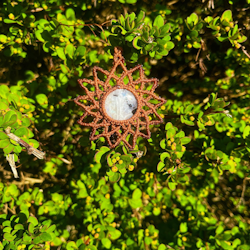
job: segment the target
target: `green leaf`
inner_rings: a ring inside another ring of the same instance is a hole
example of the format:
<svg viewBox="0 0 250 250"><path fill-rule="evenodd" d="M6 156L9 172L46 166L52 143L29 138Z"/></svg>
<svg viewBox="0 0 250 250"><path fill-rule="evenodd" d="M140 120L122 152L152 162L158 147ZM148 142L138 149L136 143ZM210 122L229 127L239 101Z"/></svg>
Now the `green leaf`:
<svg viewBox="0 0 250 250"><path fill-rule="evenodd" d="M39 29L35 31L35 35L38 40L44 43L45 41L41 34L43 31L42 29Z"/></svg>
<svg viewBox="0 0 250 250"><path fill-rule="evenodd" d="M207 160L211 159L212 160L216 160L217 159L217 155L216 150L211 148L207 148L205 151L205 156Z"/></svg>
<svg viewBox="0 0 250 250"><path fill-rule="evenodd" d="M239 245L241 244L241 240L237 238L237 239L234 240L232 245L233 247L234 248L235 248Z"/></svg>
<svg viewBox="0 0 250 250"><path fill-rule="evenodd" d="M28 227L29 234L30 233L34 233L34 229L35 227L33 223L30 223Z"/></svg>
<svg viewBox="0 0 250 250"><path fill-rule="evenodd" d="M23 230L24 228L25 227L21 224L16 224L14 227L15 230Z"/></svg>
<svg viewBox="0 0 250 250"><path fill-rule="evenodd" d="M198 22L198 15L196 13L192 13L189 17L187 17L186 23L188 28L189 28L191 31L194 27Z"/></svg>
<svg viewBox="0 0 250 250"><path fill-rule="evenodd" d="M13 152L13 151L15 147L13 144L9 144L8 146L3 149L3 150L5 154L9 154L9 153Z"/></svg>
<svg viewBox="0 0 250 250"><path fill-rule="evenodd" d="M221 21L226 20L224 21L228 22L232 21L232 14L231 10L228 10L224 11L221 17Z"/></svg>
<svg viewBox="0 0 250 250"><path fill-rule="evenodd" d="M243 35L242 35L240 39L237 39L238 44L239 43L242 43L246 41L247 39L247 37Z"/></svg>
<svg viewBox="0 0 250 250"><path fill-rule="evenodd" d="M181 141L182 146L183 145L187 144L192 140L188 137L184 137L180 139Z"/></svg>
<svg viewBox="0 0 250 250"><path fill-rule="evenodd" d="M2 139L4 140L0 140L0 148L4 148L8 146L10 144L10 140L8 139Z"/></svg>
<svg viewBox="0 0 250 250"><path fill-rule="evenodd" d="M94 158L97 163L100 163L102 156L109 151L111 150L107 147L103 146L104 147L101 147L99 151L95 154Z"/></svg>
<svg viewBox="0 0 250 250"><path fill-rule="evenodd" d="M0 102L0 110L6 110L10 107L6 106L8 105L3 102Z"/></svg>
<svg viewBox="0 0 250 250"><path fill-rule="evenodd" d="M121 236L121 232L120 231L116 229L117 230L111 231L109 231L110 238L111 240L115 240L119 238Z"/></svg>
<svg viewBox="0 0 250 250"><path fill-rule="evenodd" d="M73 241L69 241L66 246L66 250L77 250L78 248L75 242Z"/></svg>
<svg viewBox="0 0 250 250"><path fill-rule="evenodd" d="M113 176L109 176L109 180L112 182L117 182L120 178L121 174L120 176L120 173L115 172Z"/></svg>
<svg viewBox="0 0 250 250"><path fill-rule="evenodd" d="M248 137L250 133L250 126L248 125L244 128L243 133L243 137L245 140L247 136ZM0 135L0 140L1 138L1 133Z"/></svg>
<svg viewBox="0 0 250 250"><path fill-rule="evenodd" d="M3 85L0 85L0 96L5 99L7 99L7 95L8 95L10 90L9 90L8 86L5 85L5 84L1 84Z"/></svg>
<svg viewBox="0 0 250 250"><path fill-rule="evenodd" d="M38 94L35 96L37 103L38 101L38 104L42 106L43 105L47 105L48 103L48 99L46 95L44 94Z"/></svg>
<svg viewBox="0 0 250 250"><path fill-rule="evenodd" d="M8 102L11 103L11 102L15 104L19 103L20 99L20 97L16 94L10 93L8 96Z"/></svg>
<svg viewBox="0 0 250 250"><path fill-rule="evenodd" d="M196 42L194 42L193 45L193 47L197 49L201 47L201 44Z"/></svg>
<svg viewBox="0 0 250 250"><path fill-rule="evenodd" d="M168 182L168 186L172 191L175 190L177 183L172 182Z"/></svg>
<svg viewBox="0 0 250 250"><path fill-rule="evenodd" d="M163 163L165 159L166 158L170 158L171 157L169 153L168 152L164 152L160 155L160 159Z"/></svg>
<svg viewBox="0 0 250 250"><path fill-rule="evenodd" d="M173 138L175 136L176 132L177 131L173 128L171 128L167 130L167 135L166 133L167 139Z"/></svg>
<svg viewBox="0 0 250 250"><path fill-rule="evenodd" d="M66 74L70 71L69 70L65 65L61 64L60 65L61 69L64 74Z"/></svg>
<svg viewBox="0 0 250 250"><path fill-rule="evenodd" d="M213 17L209 16L207 16L204 20L206 21L204 22L211 23L213 21Z"/></svg>
<svg viewBox="0 0 250 250"><path fill-rule="evenodd" d="M139 14L137 16L136 23L140 23L142 20L143 22L143 20L145 17L145 12L141 10L140 10Z"/></svg>
<svg viewBox="0 0 250 250"><path fill-rule="evenodd" d="M136 0L126 0L126 3L130 4L134 4L138 1Z"/></svg>
<svg viewBox="0 0 250 250"><path fill-rule="evenodd" d="M73 9L71 8L70 8L66 10L66 18L71 21L75 20L76 18L75 17L75 13Z"/></svg>
<svg viewBox="0 0 250 250"><path fill-rule="evenodd" d="M139 49L138 50L142 48L142 47L138 45L138 41L142 40L141 39L141 36L136 36L133 41L133 46L135 49Z"/></svg>
<svg viewBox="0 0 250 250"><path fill-rule="evenodd" d="M51 225L46 231L47 233L51 233L55 231L56 227L56 225Z"/></svg>
<svg viewBox="0 0 250 250"><path fill-rule="evenodd" d="M12 124L17 120L17 116L15 111L11 110L9 111L4 115L3 124L4 126L8 126L6 124L12 123L10 124Z"/></svg>
<svg viewBox="0 0 250 250"><path fill-rule="evenodd" d="M121 34L124 35L128 32L121 26L119 25L115 25L111 28L111 32L114 33L116 32L116 28L119 28L121 30Z"/></svg>
<svg viewBox="0 0 250 250"><path fill-rule="evenodd" d="M120 22L122 26L125 26L125 20L123 15L121 15L119 19Z"/></svg>
<svg viewBox="0 0 250 250"><path fill-rule="evenodd" d="M171 27L171 25L167 23L168 24L166 24L159 29L161 30L159 30L161 35L164 36L168 33Z"/></svg>
<svg viewBox="0 0 250 250"><path fill-rule="evenodd" d="M166 246L164 244L160 244L162 245L159 245L158 250L166 250Z"/></svg>
<svg viewBox="0 0 250 250"><path fill-rule="evenodd" d="M0 131L0 140L6 139L10 138L2 131Z"/></svg>
<svg viewBox="0 0 250 250"><path fill-rule="evenodd" d="M30 125L30 119L27 117L23 117L22 120L22 125L26 127L29 127Z"/></svg>
<svg viewBox="0 0 250 250"><path fill-rule="evenodd" d="M8 24L14 23L18 22L17 21L9 19L4 19L4 22Z"/></svg>
<svg viewBox="0 0 250 250"><path fill-rule="evenodd" d="M180 232L183 233L187 232L188 229L187 224L186 222L182 222L180 225Z"/></svg>
<svg viewBox="0 0 250 250"><path fill-rule="evenodd" d="M75 50L75 46L74 48L73 44L68 44L65 49L65 54L68 54L71 59L73 59L74 54Z"/></svg>
<svg viewBox="0 0 250 250"><path fill-rule="evenodd" d="M51 235L49 233L45 232L43 232L40 236L43 241L48 242L46 241L51 241L52 239Z"/></svg>
<svg viewBox="0 0 250 250"><path fill-rule="evenodd" d="M224 231L224 227L221 225L219 225L216 230L215 233L216 231L216 235L220 234Z"/></svg>
<svg viewBox="0 0 250 250"><path fill-rule="evenodd" d="M133 40L136 36L134 34L130 34L126 36L125 39L126 41L130 42L134 41Z"/></svg>
<svg viewBox="0 0 250 250"><path fill-rule="evenodd" d="M27 136L28 138L29 132L29 131L27 127L21 127L17 129L14 133L16 136L20 137Z"/></svg>
<svg viewBox="0 0 250 250"><path fill-rule="evenodd" d="M84 198L88 196L88 194L85 184L80 180L78 180L77 183L78 187L80 188L79 193L79 198Z"/></svg>
<svg viewBox="0 0 250 250"><path fill-rule="evenodd" d="M183 123L190 126L194 126L196 124L193 122L188 120L184 120L184 122Z"/></svg>
<svg viewBox="0 0 250 250"><path fill-rule="evenodd" d="M34 244L38 244L42 242L43 241L40 236L36 236L38 237L33 238L33 242Z"/></svg>
<svg viewBox="0 0 250 250"><path fill-rule="evenodd" d="M142 207L142 200L140 199L137 200L133 199L129 199L129 203L132 208L136 209Z"/></svg>
<svg viewBox="0 0 250 250"><path fill-rule="evenodd" d="M160 147L163 149L167 148L166 147L166 140L164 139L160 141Z"/></svg>
<svg viewBox="0 0 250 250"><path fill-rule="evenodd" d="M192 13L190 16L191 23L192 21L195 26L198 22L198 15L196 13Z"/></svg>
<svg viewBox="0 0 250 250"><path fill-rule="evenodd" d="M188 105L185 109L184 113L187 114L193 109L194 105L193 104L189 104L191 105Z"/></svg>
<svg viewBox="0 0 250 250"><path fill-rule="evenodd" d="M3 238L8 241L13 241L16 237L16 235L13 235L9 233L4 233Z"/></svg>
<svg viewBox="0 0 250 250"><path fill-rule="evenodd" d="M153 23L153 27L154 26L158 28L162 27L164 24L164 20L161 15L158 15L155 19Z"/></svg>
<svg viewBox="0 0 250 250"><path fill-rule="evenodd" d="M32 239L32 237L28 235L26 234L28 233L24 233L23 236L23 242L26 243L31 243Z"/></svg>
<svg viewBox="0 0 250 250"><path fill-rule="evenodd" d="M157 166L157 171L159 172L163 172L165 167L165 163L161 161L160 161Z"/></svg>
<svg viewBox="0 0 250 250"><path fill-rule="evenodd" d="M132 195L132 199L135 199L136 200L141 198L142 194L141 190L138 188L134 190Z"/></svg>
<svg viewBox="0 0 250 250"><path fill-rule="evenodd" d="M31 216L29 217L27 222L31 222L34 226L37 226L38 225L38 221L36 217Z"/></svg>
<svg viewBox="0 0 250 250"><path fill-rule="evenodd" d="M65 60L66 58L64 51L62 47L58 47L56 50L57 54L60 59Z"/></svg>
<svg viewBox="0 0 250 250"><path fill-rule="evenodd" d="M85 56L86 52L86 48L84 46L81 46L77 47L77 48L75 52L75 56L80 56L81 57Z"/></svg>
<svg viewBox="0 0 250 250"><path fill-rule="evenodd" d="M88 248L88 250L97 250L96 246L93 245L89 245Z"/></svg>
<svg viewBox="0 0 250 250"><path fill-rule="evenodd" d="M110 249L111 245L111 241L107 238L103 238L101 241L104 247L108 249Z"/></svg>
<svg viewBox="0 0 250 250"><path fill-rule="evenodd" d="M165 130L167 130L173 127L173 126L171 122L168 122L165 126Z"/></svg>

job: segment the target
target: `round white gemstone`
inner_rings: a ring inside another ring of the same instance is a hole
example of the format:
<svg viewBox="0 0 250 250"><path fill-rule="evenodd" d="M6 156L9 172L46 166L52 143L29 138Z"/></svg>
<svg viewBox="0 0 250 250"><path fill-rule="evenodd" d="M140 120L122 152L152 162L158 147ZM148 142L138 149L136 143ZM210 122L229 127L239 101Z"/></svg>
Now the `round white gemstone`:
<svg viewBox="0 0 250 250"><path fill-rule="evenodd" d="M125 89L117 89L113 91L106 97L106 98L104 106L107 113L109 117L113 118L115 120L126 120L132 117L135 113L137 109L138 105L137 100L132 92L129 91Z"/></svg>

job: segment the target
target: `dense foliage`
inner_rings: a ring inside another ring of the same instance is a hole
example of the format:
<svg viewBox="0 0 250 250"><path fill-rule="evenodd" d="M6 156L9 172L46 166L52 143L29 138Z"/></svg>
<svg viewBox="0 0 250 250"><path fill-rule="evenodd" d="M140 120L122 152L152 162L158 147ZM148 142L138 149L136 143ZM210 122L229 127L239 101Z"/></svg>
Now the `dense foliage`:
<svg viewBox="0 0 250 250"><path fill-rule="evenodd" d="M1 155L0 176L0 249L93 249L231 249L250 250L250 216L249 212L250 190L249 186L250 118L249 100L250 94L250 47L249 0L204 1L94 0L79 1L71 0L5 0L0 3L0 144ZM131 151L122 144L111 150L103 138L93 141L89 140L90 127L81 127L77 122L83 111L72 101L76 96L84 94L77 83L77 79L86 78L92 79L92 68L97 65L106 70L111 70L113 53L116 46L122 47L127 69L141 63L148 78L159 78L157 93L168 101L157 111L164 119L164 124L151 126L151 139L138 139L136 148ZM31 152L36 148L46 153L46 158L37 159ZM12 171L15 163L20 178L14 178ZM10 133L23 140L22 144L10 138Z"/></svg>

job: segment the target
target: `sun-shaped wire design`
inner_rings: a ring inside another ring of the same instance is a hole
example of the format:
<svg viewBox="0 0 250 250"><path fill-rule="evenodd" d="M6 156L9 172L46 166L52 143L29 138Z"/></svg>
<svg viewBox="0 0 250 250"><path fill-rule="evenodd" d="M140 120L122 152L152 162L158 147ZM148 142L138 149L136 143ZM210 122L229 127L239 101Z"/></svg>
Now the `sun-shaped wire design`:
<svg viewBox="0 0 250 250"><path fill-rule="evenodd" d="M149 139L151 135L149 128L150 125L162 123L163 121L162 117L157 113L157 109L164 104L166 100L156 95L154 92L158 85L158 79L154 78L150 79L146 79L142 65L140 65L128 70L124 64L125 62L121 52L122 51L115 47L114 54L114 59L113 66L110 72L96 66L93 69L93 76L94 80L86 79L79 79L78 82L85 92L86 95L76 97L74 101L77 105L81 106L85 111L78 121L80 125L92 127L92 132L90 136L90 140L95 140L101 137L104 137L108 143L110 148L113 148L119 145L122 140L129 149L134 149L136 143L137 137L141 137ZM137 109L133 110L133 116L126 120L116 120L110 117L105 108L105 101L108 95L118 89L124 89L130 91L136 99L137 103ZM101 80L99 76L101 74L105 79ZM123 69L119 76L119 69ZM133 79L137 76L138 79Z"/></svg>

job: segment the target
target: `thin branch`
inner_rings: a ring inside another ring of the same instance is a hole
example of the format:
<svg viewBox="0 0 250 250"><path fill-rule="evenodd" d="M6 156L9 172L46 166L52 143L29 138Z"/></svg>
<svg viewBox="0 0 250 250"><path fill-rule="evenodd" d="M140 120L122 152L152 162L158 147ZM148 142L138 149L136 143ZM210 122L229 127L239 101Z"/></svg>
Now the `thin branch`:
<svg viewBox="0 0 250 250"><path fill-rule="evenodd" d="M6 157L7 161L8 161L14 176L14 178L19 178L18 173L16 169L15 161L14 158L14 154L8 154Z"/></svg>
<svg viewBox="0 0 250 250"><path fill-rule="evenodd" d="M241 196L239 201L236 207L237 209L239 207L241 203L244 203L244 196L246 188L246 181L249 180L250 180L250 177L245 177L243 181L243 184Z"/></svg>
<svg viewBox="0 0 250 250"><path fill-rule="evenodd" d="M11 139L23 146L25 147L28 152L28 154L32 154L36 156L39 159L44 159L45 155L45 153L41 151L38 150L24 141L20 138L12 133L10 133L11 128L9 127L8 126L5 130L6 135Z"/></svg>
<svg viewBox="0 0 250 250"><path fill-rule="evenodd" d="M250 59L250 56L244 46L241 47L244 54Z"/></svg>
<svg viewBox="0 0 250 250"><path fill-rule="evenodd" d="M37 183L41 183L45 180L43 178L41 179L26 177L24 176L21 182L17 182L15 181L12 183L18 186L28 185L30 185L28 184L33 185Z"/></svg>
<svg viewBox="0 0 250 250"><path fill-rule="evenodd" d="M5 203L5 206L6 214L8 210L14 215L16 214L16 212L9 208L7 203Z"/></svg>

